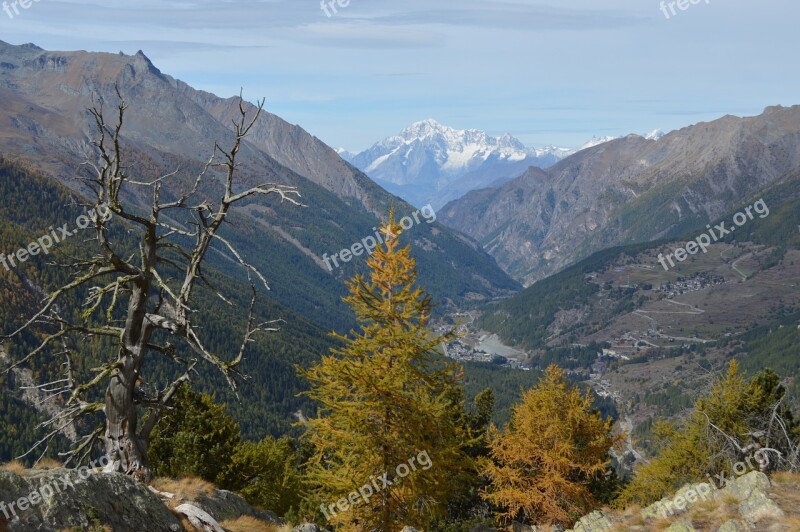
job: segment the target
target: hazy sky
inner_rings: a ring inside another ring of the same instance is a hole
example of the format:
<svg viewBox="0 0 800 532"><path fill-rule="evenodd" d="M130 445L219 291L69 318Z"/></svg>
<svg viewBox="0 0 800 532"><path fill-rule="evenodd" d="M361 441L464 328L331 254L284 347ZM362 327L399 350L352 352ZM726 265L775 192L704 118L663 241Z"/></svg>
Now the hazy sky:
<svg viewBox="0 0 800 532"><path fill-rule="evenodd" d="M317 0L270 0L102 1L36 0L12 19L0 11L0 39L15 44L33 42L49 50L84 50L133 53L140 49L164 72L226 98L244 88L247 99L266 97L268 110L296 123L329 144L357 151L417 120L430 117L453 127L484 129L494 134L510 132L528 145L577 146L593 135L621 135L660 128L669 130L728 114L754 115L768 105L800 104L800 76L797 53L800 49L800 3L796 0L702 0L686 9L666 18L657 0L352 0L328 18Z"/></svg>

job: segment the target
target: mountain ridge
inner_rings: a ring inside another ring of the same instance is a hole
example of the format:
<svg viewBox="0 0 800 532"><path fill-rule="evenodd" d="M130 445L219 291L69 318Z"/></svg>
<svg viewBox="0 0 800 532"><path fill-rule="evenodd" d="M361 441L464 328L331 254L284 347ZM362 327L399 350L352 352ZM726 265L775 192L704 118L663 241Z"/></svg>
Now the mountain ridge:
<svg viewBox="0 0 800 532"><path fill-rule="evenodd" d="M475 238L495 257L504 269L526 285L553 273L596 251L617 245L675 236L690 228L700 227L766 184L782 179L800 167L800 106L786 107L767 107L760 116L743 118L726 116L711 122L703 122L674 131L652 141L638 135L629 135L578 152L543 170L528 170L519 177L493 188L473 191L441 209L443 222Z"/></svg>

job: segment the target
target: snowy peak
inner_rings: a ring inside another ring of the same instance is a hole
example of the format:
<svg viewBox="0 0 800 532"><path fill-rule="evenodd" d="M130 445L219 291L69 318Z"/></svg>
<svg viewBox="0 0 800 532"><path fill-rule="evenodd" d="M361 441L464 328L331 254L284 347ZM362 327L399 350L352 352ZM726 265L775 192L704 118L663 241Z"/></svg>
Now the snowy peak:
<svg viewBox="0 0 800 532"><path fill-rule="evenodd" d="M352 157L349 161L392 192L419 206L431 201L437 207L476 188L484 188L500 180L513 178L521 174L530 166L548 167L571 153L568 149L552 147L537 149L529 148L509 133L494 137L484 131L476 129L455 129L430 118L412 124L395 135L379 141L370 148Z"/></svg>
<svg viewBox="0 0 800 532"><path fill-rule="evenodd" d="M444 126L433 119L426 119L412 124L400 132L399 137L406 141L410 141L428 138L437 135L441 135L445 136L457 132L454 129Z"/></svg>
<svg viewBox="0 0 800 532"><path fill-rule="evenodd" d="M348 162L351 162L355 156L356 155L351 152L350 152L344 148L339 147L341 148L336 148L334 149L339 156L343 159Z"/></svg>
<svg viewBox="0 0 800 532"><path fill-rule="evenodd" d="M488 154L494 151L502 150L506 155L510 155L514 151L522 153L526 152L525 146L517 139L507 133L498 138L491 137L484 131L473 129L460 130L443 125L432 118L414 123L406 128L396 137L391 137L384 142L385 145L397 145L397 140L402 140L404 144L421 143L429 145L435 144L449 152L464 153L468 151L475 153Z"/></svg>
<svg viewBox="0 0 800 532"><path fill-rule="evenodd" d="M620 138L616 136L606 136L598 137L594 136L575 151L579 151L600 145L605 143Z"/></svg>
<svg viewBox="0 0 800 532"><path fill-rule="evenodd" d="M597 146L623 137L617 136L594 136L580 147L574 150L568 151L567 155L570 155L579 151ZM656 141L667 134L661 129L656 129L643 135L644 139Z"/></svg>

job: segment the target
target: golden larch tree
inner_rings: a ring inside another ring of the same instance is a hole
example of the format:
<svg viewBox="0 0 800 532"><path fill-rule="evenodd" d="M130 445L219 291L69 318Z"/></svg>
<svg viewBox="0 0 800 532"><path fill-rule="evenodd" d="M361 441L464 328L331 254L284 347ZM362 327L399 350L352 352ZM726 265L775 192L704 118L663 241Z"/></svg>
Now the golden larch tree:
<svg viewBox="0 0 800 532"><path fill-rule="evenodd" d="M546 371L538 385L523 394L522 402L513 408L511 420L507 428L502 432L494 426L490 427L490 460L485 464L483 472L490 480L490 486L482 493L485 499L503 509L500 515L505 520L522 519L539 524L557 524L568 525L596 504L589 487L590 482L605 474L610 462L609 453L616 440L612 435L612 419L604 420L593 407L593 400L588 391L584 394L569 384L562 369L552 364Z"/></svg>
<svg viewBox="0 0 800 532"><path fill-rule="evenodd" d="M409 246L400 248L400 229L392 215L381 227L384 243L376 248L368 261L369 278L357 274L348 284L350 295L344 299L354 309L360 328L346 336L332 334L345 344L308 370L300 370L312 385L307 395L319 404L318 416L305 422L307 439L314 453L308 465L309 481L328 521L344 530L399 530L405 525L427 528L431 520L443 514L462 478L473 466L463 449L472 441L464 422L463 390L460 385L461 369L438 353L439 347L458 337L453 329L437 335L430 330L432 304L430 296L415 286L417 274Z"/></svg>

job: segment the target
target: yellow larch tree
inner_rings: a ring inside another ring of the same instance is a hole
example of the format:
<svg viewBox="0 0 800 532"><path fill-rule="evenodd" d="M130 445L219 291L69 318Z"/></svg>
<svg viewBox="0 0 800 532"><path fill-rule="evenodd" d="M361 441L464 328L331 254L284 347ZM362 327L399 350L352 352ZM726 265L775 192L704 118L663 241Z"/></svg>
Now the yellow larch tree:
<svg viewBox="0 0 800 532"><path fill-rule="evenodd" d="M405 525L426 528L431 520L442 515L463 477L475 466L463 450L473 441L465 422L461 368L442 356L438 347L458 337L453 329L436 335L430 329L432 299L415 285L417 274L409 246L400 248L400 229L392 214L381 228L384 244L375 249L368 261L369 276L356 275L348 284L350 295L344 299L355 312L360 328L346 336L334 334L345 345L309 369L300 371L312 385L307 395L319 404L318 416L305 422L307 440L314 452L308 464L308 478L327 520L341 530L399 530ZM367 498L358 491L373 492Z"/></svg>
<svg viewBox="0 0 800 532"><path fill-rule="evenodd" d="M591 482L605 475L610 462L610 451L616 440L612 435L612 419L604 420L593 407L592 397L569 384L562 369L551 364L537 385L523 394L522 402L514 407L510 423L504 431L490 426L490 459L484 466L483 473L490 479L490 484L483 494L484 498L502 509L500 517L506 520L526 520L533 523L568 525L596 505L589 486Z"/></svg>

